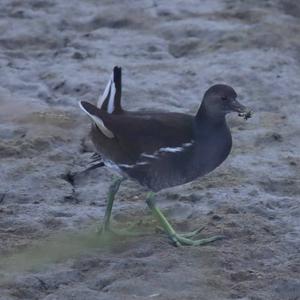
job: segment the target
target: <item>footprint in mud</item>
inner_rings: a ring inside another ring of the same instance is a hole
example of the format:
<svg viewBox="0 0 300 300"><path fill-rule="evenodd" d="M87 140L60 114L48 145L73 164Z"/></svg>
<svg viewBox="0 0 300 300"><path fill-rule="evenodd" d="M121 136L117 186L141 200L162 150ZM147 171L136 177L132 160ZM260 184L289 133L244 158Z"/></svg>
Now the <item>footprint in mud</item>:
<svg viewBox="0 0 300 300"><path fill-rule="evenodd" d="M234 272L230 274L230 277L233 282L241 282L245 281L254 280L256 277L254 272L250 270L245 270L247 271L242 271Z"/></svg>
<svg viewBox="0 0 300 300"><path fill-rule="evenodd" d="M100 13L98 9L97 13L86 21L78 21L78 19L71 21L69 25L75 28L79 31L85 32L94 31L98 29L112 29L133 30L142 29L146 24L145 20L146 20L150 17L142 12L144 11L138 9L134 10L130 7L123 6L121 10L116 11L116 10L110 8L109 10L103 9Z"/></svg>
<svg viewBox="0 0 300 300"><path fill-rule="evenodd" d="M136 21L133 19L125 16L118 19L114 18L115 19L104 17L106 16L97 16L92 19L93 20L89 23L89 27L94 30L94 29L106 27L107 28L117 29L120 28L134 28L138 25Z"/></svg>
<svg viewBox="0 0 300 300"><path fill-rule="evenodd" d="M231 8L229 12L222 12L218 14L217 15L218 18L220 18L220 20L236 20L242 22L246 24L254 24L260 22L264 14L257 11L245 10L240 10L232 11L232 9Z"/></svg>
<svg viewBox="0 0 300 300"><path fill-rule="evenodd" d="M295 279L283 278L277 278L273 284L273 288L271 289L275 292L273 300L289 299L294 300L298 300L300 296L300 280Z"/></svg>
<svg viewBox="0 0 300 300"><path fill-rule="evenodd" d="M283 140L283 136L280 134L276 132L269 132L267 133L266 133L257 137L255 141L255 146L261 146L266 147L266 145L268 145L276 143L281 143Z"/></svg>
<svg viewBox="0 0 300 300"><path fill-rule="evenodd" d="M299 1L297 0L281 0L280 3L280 5L285 13L291 16L298 18L300 17L300 8Z"/></svg>
<svg viewBox="0 0 300 300"><path fill-rule="evenodd" d="M28 276L24 275L17 276L16 280L2 285L4 287L9 291L9 294L18 299L42 299L45 295L53 292L61 286L66 285L70 285L75 284L82 281L83 277L78 271L74 270L61 270L59 271L51 270L43 274L38 273L33 275Z"/></svg>
<svg viewBox="0 0 300 300"><path fill-rule="evenodd" d="M199 43L198 41L194 39L189 39L191 40L187 40L176 42L174 42L170 44L168 50L171 55L176 58L185 57L190 55L198 49Z"/></svg>
<svg viewBox="0 0 300 300"><path fill-rule="evenodd" d="M271 179L258 182L258 183L263 190L268 193L271 194L278 196L296 196L300 194L300 188L299 181L298 181L294 178L283 178L285 179L277 180L271 180Z"/></svg>
<svg viewBox="0 0 300 300"><path fill-rule="evenodd" d="M87 283L88 287L92 289L92 290L105 291L105 289L109 287L115 280L117 280L116 276L110 273L111 274L105 274L99 273L101 274L97 274L91 281Z"/></svg>

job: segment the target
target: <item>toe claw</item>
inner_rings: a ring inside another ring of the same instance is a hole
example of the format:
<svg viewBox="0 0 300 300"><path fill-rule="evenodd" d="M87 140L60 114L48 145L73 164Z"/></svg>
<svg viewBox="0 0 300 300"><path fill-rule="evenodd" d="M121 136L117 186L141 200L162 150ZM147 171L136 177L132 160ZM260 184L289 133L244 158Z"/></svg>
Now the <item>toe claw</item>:
<svg viewBox="0 0 300 300"><path fill-rule="evenodd" d="M219 240L224 238L224 236L220 235L207 238L206 238L195 240L190 239L178 234L176 236L172 237L171 238L175 245L178 246L178 244L184 246L198 246L205 245L212 242Z"/></svg>

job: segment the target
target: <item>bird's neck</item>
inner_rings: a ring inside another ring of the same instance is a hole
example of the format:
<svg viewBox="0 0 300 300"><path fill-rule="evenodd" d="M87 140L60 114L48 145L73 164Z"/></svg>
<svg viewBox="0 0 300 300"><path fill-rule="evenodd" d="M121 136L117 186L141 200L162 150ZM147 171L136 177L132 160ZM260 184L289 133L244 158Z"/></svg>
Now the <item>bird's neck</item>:
<svg viewBox="0 0 300 300"><path fill-rule="evenodd" d="M225 123L226 125L226 119L224 114L217 115L215 114L210 114L205 107L204 103L202 103L195 117L196 123L200 125L204 124L207 126L212 127L216 127L223 126Z"/></svg>

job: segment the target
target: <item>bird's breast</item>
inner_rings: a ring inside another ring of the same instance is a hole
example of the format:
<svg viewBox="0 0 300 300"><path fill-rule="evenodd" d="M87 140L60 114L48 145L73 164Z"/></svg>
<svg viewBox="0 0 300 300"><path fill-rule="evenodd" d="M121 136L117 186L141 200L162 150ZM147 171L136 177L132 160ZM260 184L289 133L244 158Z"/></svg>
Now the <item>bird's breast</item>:
<svg viewBox="0 0 300 300"><path fill-rule="evenodd" d="M199 136L195 144L194 156L191 160L195 167L195 171L200 175L197 176L202 176L210 172L219 166L228 156L231 150L232 144L232 139L230 131L227 127L221 130L217 130L207 135Z"/></svg>

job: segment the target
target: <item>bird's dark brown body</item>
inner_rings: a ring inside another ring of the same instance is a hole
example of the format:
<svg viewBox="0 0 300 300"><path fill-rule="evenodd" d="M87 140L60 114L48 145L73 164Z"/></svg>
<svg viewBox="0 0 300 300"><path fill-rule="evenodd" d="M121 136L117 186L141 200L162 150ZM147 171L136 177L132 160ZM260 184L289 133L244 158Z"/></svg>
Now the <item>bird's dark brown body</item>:
<svg viewBox="0 0 300 300"><path fill-rule="evenodd" d="M188 182L206 174L218 167L229 155L232 144L231 134L226 122L226 114L233 111L243 114L247 109L236 100L237 94L230 86L220 84L213 86L206 91L199 109L195 116L180 113L164 112L129 112L122 109L121 102L121 69L115 66L113 74L105 90L104 94L96 106L84 101L80 102L81 107L94 121L92 128L92 139L98 152L103 158L106 165L114 166L143 185L154 191Z"/></svg>
<svg viewBox="0 0 300 300"><path fill-rule="evenodd" d="M199 109L195 116L177 113L165 112L129 112L122 109L121 104L121 68L115 67L111 78L105 90L96 107L88 102L80 102L80 106L93 120L91 135L97 151L102 157L106 165L115 167L120 171L152 190L145 199L147 204L169 237L175 245L203 245L220 239L223 236L217 236L195 240L191 238L199 233L199 230L183 234L178 234L155 204L153 191L155 191L189 182L210 172L220 165L229 155L232 145L232 140L230 130L226 123L226 114L233 111L237 112L245 118L250 117L250 112L236 100L237 94L230 86L220 84L213 86L206 91ZM108 195L108 202L105 213L102 232L110 231L110 221L112 206L117 192L123 179L118 178L111 186ZM95 166L104 164L100 162Z"/></svg>
<svg viewBox="0 0 300 300"><path fill-rule="evenodd" d="M103 156L104 160L112 162L125 173L142 184L155 191L165 188L186 183L206 174L221 164L227 157L231 149L231 134L224 117L217 120L209 118L204 114L197 119L189 115L176 113L156 112L126 112L110 115L103 111L98 111L99 116L105 124L114 134L114 138L107 138L97 126L93 124L91 132L92 140L98 152Z"/></svg>

